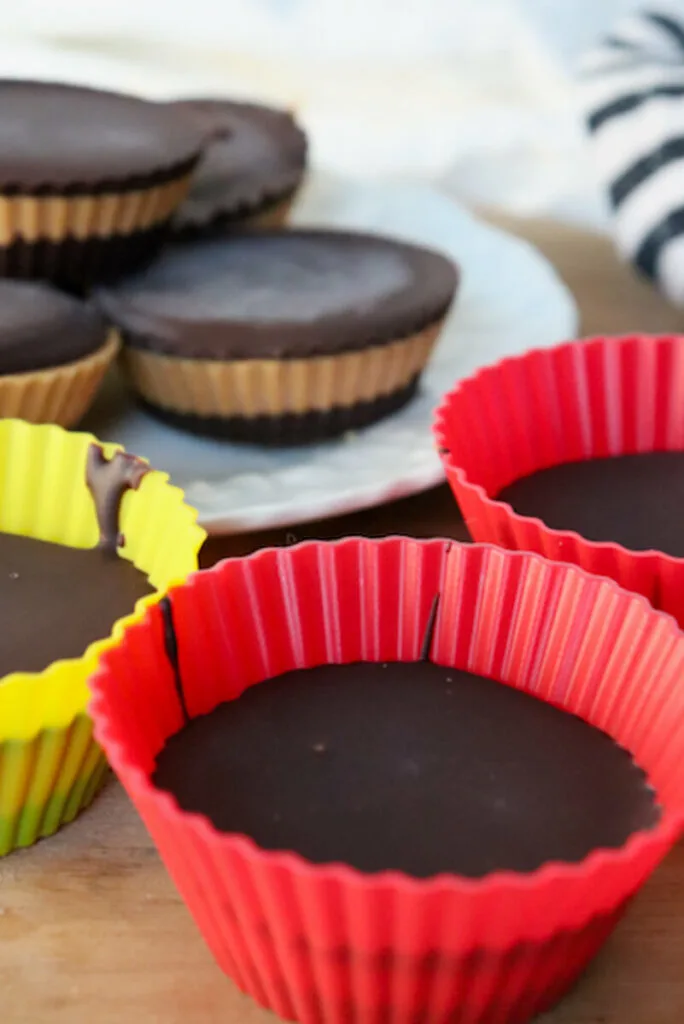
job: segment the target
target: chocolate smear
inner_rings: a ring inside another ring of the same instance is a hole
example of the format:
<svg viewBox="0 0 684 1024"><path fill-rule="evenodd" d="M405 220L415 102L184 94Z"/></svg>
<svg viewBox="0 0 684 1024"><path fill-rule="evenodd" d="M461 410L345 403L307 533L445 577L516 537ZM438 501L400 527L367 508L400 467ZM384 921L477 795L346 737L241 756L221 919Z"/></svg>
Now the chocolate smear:
<svg viewBox="0 0 684 1024"><path fill-rule="evenodd" d="M137 490L143 478L151 469L141 458L119 450L108 460L102 447L93 442L88 449L86 464L86 482L94 501L100 536L97 547L109 555L116 555L118 548L124 545L125 539L120 530L120 507L123 496L127 489Z"/></svg>
<svg viewBox="0 0 684 1024"><path fill-rule="evenodd" d="M160 608L163 619L165 651L174 675L174 682L183 718L185 725L191 721L187 708L180 671L177 639L173 617L173 612L170 598L166 595L160 600Z"/></svg>

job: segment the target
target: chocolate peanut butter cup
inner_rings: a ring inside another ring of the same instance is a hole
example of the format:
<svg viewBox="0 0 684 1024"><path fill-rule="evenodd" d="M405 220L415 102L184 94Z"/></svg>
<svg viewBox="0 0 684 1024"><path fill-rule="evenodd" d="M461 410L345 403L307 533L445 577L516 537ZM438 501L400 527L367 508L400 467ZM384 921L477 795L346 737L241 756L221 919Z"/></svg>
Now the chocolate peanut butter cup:
<svg viewBox="0 0 684 1024"><path fill-rule="evenodd" d="M177 101L173 106L192 117L205 134L207 140L202 157L193 175L189 192L174 219L174 229L184 236L195 235L219 226L232 225L239 226L256 225L277 227L285 221L305 173L307 156L307 137L289 112L264 105L207 99Z"/></svg>
<svg viewBox="0 0 684 1024"><path fill-rule="evenodd" d="M42 282L0 280L0 416L20 418L34 423L53 422L65 426L72 426L85 414L110 363L118 350L118 336L106 324L101 314L93 305L71 297Z"/></svg>
<svg viewBox="0 0 684 1024"><path fill-rule="evenodd" d="M432 251L377 236L342 231L247 232L170 246L146 271L98 294L101 307L124 334L124 359L135 388L150 408L177 425L211 435L265 443L286 444L309 442L367 425L405 404L415 392L458 284L458 271L448 259Z"/></svg>
<svg viewBox="0 0 684 1024"><path fill-rule="evenodd" d="M49 279L76 291L130 269L152 255L162 240L169 221L184 196L202 145L202 133L190 118L165 106L122 94L62 84L17 80L0 80L0 275Z"/></svg>

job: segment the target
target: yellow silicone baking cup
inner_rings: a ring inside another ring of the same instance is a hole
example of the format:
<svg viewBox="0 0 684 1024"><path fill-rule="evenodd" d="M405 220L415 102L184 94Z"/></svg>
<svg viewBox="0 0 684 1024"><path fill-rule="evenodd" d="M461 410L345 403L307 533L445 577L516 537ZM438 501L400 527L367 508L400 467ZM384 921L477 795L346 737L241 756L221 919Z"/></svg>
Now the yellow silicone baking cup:
<svg viewBox="0 0 684 1024"><path fill-rule="evenodd" d="M168 587L181 581L198 566L198 553L205 536L181 490L169 484L167 475L156 470L146 474L137 490L124 493L121 509L121 526L126 542L120 554L145 573L157 592L140 600L128 616L113 623L110 636L94 642L80 658L54 662L39 673L13 673L0 679L0 856L52 833L90 803L105 777L106 765L103 754L93 738L91 722L85 711L89 696L87 682L103 650L112 645L125 626L141 617L147 605L157 600ZM86 458L89 445L97 440L89 434L66 431L57 425L32 425L19 420L0 420L0 531L79 548L95 547L99 536L95 508L86 483ZM120 446L103 444L109 458Z"/></svg>

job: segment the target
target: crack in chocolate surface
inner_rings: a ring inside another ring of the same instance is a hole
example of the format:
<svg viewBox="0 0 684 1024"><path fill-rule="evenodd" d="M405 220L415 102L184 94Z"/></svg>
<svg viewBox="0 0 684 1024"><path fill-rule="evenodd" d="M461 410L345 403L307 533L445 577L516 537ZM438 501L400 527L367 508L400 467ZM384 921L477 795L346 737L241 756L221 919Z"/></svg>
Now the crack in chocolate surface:
<svg viewBox="0 0 684 1024"><path fill-rule="evenodd" d="M98 548L111 555L117 555L118 548L124 545L125 539L120 530L120 508L124 493L129 489L137 490L143 478L150 470L150 466L138 457L119 450L108 460L102 447L93 442L88 449L86 464L86 482L94 501L99 530Z"/></svg>

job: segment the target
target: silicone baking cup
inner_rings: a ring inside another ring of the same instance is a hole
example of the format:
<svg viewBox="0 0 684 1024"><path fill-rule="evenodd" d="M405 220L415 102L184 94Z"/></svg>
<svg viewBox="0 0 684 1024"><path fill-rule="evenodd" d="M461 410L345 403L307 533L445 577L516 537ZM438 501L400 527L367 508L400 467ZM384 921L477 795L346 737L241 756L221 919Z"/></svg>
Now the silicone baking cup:
<svg viewBox="0 0 684 1024"><path fill-rule="evenodd" d="M70 427L78 423L90 407L107 370L119 350L118 332L111 330L103 346L93 353L69 363L44 369L0 376L0 416L22 419L31 423L52 423L65 427Z"/></svg>
<svg viewBox="0 0 684 1024"><path fill-rule="evenodd" d="M87 680L100 656L127 623L135 620L158 595L143 598L129 616L113 624L112 636L93 643L80 658L55 662L39 673L13 673L0 680L0 856L49 835L74 818L93 799L105 776L105 758L93 737L92 724L86 713L88 697ZM20 420L0 420L0 531L80 548L95 547L99 537L94 505L85 480L86 451L95 438L85 433L70 433L56 426L32 426ZM196 512L184 503L182 491L170 485L165 474L153 471L145 475L138 490L125 493L121 508L121 523L126 542L120 553L148 576L152 586L162 591L197 568L197 555L205 534L196 523ZM118 446L103 445L106 455L111 456Z"/></svg>
<svg viewBox="0 0 684 1024"><path fill-rule="evenodd" d="M350 538L337 543L312 543L223 562L169 593L169 606L176 633L180 681L190 717L203 714L252 685L286 671L330 662L418 660L436 594L440 595L431 646L431 659L503 681L574 712L616 737L646 770L664 811L657 827L634 834L620 850L596 850L578 864L547 863L531 874L498 872L477 880L444 875L421 881L396 872L365 874L341 864L313 865L295 853L260 850L247 836L218 833L205 817L182 811L172 796L152 784L156 754L184 722L174 676L165 648L164 614L155 606L106 653L91 683L96 734L148 827L166 865L220 966L255 1000L285 1018L312 1024L413 1024L420 1019L437 1024L520 1024L557 1001L605 941L636 891L681 834L684 823L684 639L672 620L614 583L538 557L489 547L394 538L378 541Z"/></svg>
<svg viewBox="0 0 684 1024"><path fill-rule="evenodd" d="M513 481L552 465L594 457L684 449L684 336L630 336L587 339L505 360L459 383L444 399L436 414L434 432L448 480L473 539L512 548L538 552L552 559L573 562L593 573L609 576L625 587L646 596L656 608L667 611L684 624L684 560L656 551L630 551L618 543L589 541L575 532L550 529L540 519L517 514L508 503L495 500L495 495Z"/></svg>

